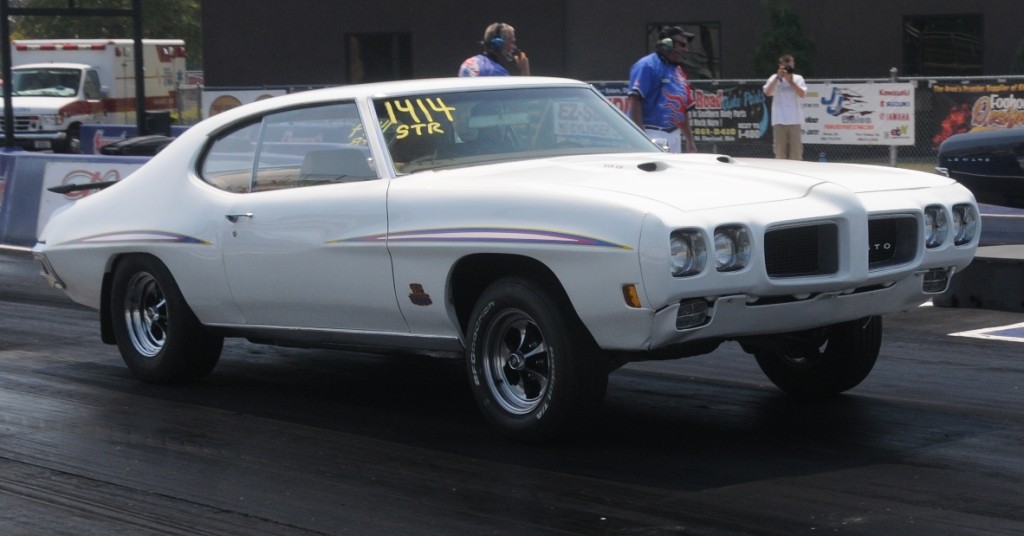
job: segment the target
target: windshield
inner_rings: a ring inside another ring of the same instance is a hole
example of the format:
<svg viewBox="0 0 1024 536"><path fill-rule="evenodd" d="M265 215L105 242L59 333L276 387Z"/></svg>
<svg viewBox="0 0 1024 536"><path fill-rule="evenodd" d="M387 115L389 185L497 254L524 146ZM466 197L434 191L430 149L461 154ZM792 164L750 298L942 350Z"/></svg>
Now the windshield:
<svg viewBox="0 0 1024 536"><path fill-rule="evenodd" d="M30 68L13 70L12 75L13 81L12 94L22 96L37 96L70 97L75 96L78 92L81 71L77 69L51 68Z"/></svg>
<svg viewBox="0 0 1024 536"><path fill-rule="evenodd" d="M443 93L375 99L374 104L395 168L399 174L451 167L534 158L580 154L637 152L660 152L659 148L611 104L590 88L526 88Z"/></svg>

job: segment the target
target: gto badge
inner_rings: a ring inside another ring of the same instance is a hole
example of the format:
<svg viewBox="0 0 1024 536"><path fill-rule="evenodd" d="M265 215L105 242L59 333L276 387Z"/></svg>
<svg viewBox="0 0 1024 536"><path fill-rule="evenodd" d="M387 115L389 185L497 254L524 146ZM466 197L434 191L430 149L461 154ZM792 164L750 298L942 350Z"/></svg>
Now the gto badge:
<svg viewBox="0 0 1024 536"><path fill-rule="evenodd" d="M414 305L423 306L428 306L432 304L431 296L425 292L421 284L414 283L409 285L412 292L409 295L410 300Z"/></svg>

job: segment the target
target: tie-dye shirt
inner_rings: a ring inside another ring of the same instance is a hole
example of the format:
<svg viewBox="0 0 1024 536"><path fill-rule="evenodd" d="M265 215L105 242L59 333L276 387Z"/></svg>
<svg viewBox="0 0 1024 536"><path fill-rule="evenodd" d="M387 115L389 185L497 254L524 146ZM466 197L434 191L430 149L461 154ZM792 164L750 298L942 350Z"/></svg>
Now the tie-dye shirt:
<svg viewBox="0 0 1024 536"><path fill-rule="evenodd" d="M643 108L642 114L644 126L662 129L676 129L686 122L686 112L694 107L695 103L692 91L682 67L666 62L656 51L640 59L631 67L629 83L630 93L636 93L641 97Z"/></svg>

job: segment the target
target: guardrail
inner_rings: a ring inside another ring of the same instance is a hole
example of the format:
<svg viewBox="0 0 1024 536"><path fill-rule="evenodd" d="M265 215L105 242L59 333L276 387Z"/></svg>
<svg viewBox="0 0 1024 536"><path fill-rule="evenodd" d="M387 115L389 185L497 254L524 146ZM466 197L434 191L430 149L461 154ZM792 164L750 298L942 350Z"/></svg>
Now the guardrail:
<svg viewBox="0 0 1024 536"><path fill-rule="evenodd" d="M147 161L150 157L120 157L93 155L73 155L38 153L19 150L0 151L0 244L25 247L31 247L36 243L37 233L53 212L59 208L89 195L91 191L79 191L62 194L50 192L48 188L59 185L114 181L124 178Z"/></svg>

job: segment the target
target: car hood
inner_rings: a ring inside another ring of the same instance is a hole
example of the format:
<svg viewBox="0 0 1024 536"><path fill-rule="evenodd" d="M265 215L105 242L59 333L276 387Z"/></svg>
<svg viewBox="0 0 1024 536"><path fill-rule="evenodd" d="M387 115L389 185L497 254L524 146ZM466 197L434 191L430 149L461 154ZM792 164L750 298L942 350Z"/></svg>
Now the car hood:
<svg viewBox="0 0 1024 536"><path fill-rule="evenodd" d="M65 105L76 101L76 97L30 96L13 96L14 104L13 108L15 113L23 113L38 110L50 111L48 113L54 113ZM0 110L4 109L2 101L0 102Z"/></svg>
<svg viewBox="0 0 1024 536"><path fill-rule="evenodd" d="M834 184L854 194L860 193L933 187L956 182L937 175L877 166L828 164L760 159L736 159L720 155L618 154L564 157L498 164L428 173L442 179L430 187L461 187L519 190L546 190L570 195L584 191L642 198L686 210L708 209L787 200L807 196L817 185ZM899 175L900 181L892 180Z"/></svg>

